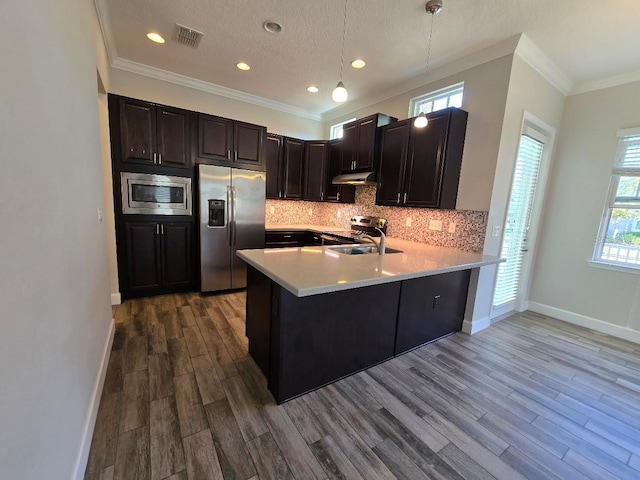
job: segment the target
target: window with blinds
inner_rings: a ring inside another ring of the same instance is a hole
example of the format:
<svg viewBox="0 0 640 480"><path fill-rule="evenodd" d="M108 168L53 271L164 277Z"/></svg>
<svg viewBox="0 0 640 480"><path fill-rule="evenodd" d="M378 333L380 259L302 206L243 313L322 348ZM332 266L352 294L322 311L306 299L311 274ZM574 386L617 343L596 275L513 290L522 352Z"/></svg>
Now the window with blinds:
<svg viewBox="0 0 640 480"><path fill-rule="evenodd" d="M493 307L498 308L514 301L517 297L523 265L523 260L527 250L527 237L531 219L535 192L545 143L543 137L533 129L526 127L520 138L520 143L516 161L503 236L500 256L506 258L506 262L499 264L493 302Z"/></svg>
<svg viewBox="0 0 640 480"><path fill-rule="evenodd" d="M594 261L615 264L640 269L640 128L622 130L618 132L618 145L614 166L611 177L608 197L600 226L593 258Z"/></svg>

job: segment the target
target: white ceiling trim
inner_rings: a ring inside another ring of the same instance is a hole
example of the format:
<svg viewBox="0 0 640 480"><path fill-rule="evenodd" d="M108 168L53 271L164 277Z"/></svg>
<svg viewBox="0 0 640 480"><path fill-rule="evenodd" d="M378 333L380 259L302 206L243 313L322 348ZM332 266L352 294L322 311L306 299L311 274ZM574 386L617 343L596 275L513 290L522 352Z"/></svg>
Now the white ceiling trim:
<svg viewBox="0 0 640 480"><path fill-rule="evenodd" d="M329 122L370 106L427 85L437 81L483 64L514 53L521 35L516 35L505 40L463 57L446 63L427 72L416 76L402 83L393 86L375 95L368 96L346 104L323 113L321 118L325 122Z"/></svg>
<svg viewBox="0 0 640 480"><path fill-rule="evenodd" d="M102 34L104 40L108 58L110 64L113 65L114 60L118 58L117 51L111 28L111 22L106 4L106 0L94 0L97 15Z"/></svg>
<svg viewBox="0 0 640 480"><path fill-rule="evenodd" d="M585 82L574 86L569 95L575 95L601 89L613 87L629 83L640 81L640 71L636 71L603 79L589 82Z"/></svg>
<svg viewBox="0 0 640 480"><path fill-rule="evenodd" d="M522 34L516 48L515 53L527 63L544 78L566 96L572 91L573 83L569 77L553 62L524 34Z"/></svg>
<svg viewBox="0 0 640 480"><path fill-rule="evenodd" d="M300 108L247 93L190 77L128 60L120 58L116 58L111 65L112 67L160 80L232 99L286 113L318 121L321 121L321 116Z"/></svg>

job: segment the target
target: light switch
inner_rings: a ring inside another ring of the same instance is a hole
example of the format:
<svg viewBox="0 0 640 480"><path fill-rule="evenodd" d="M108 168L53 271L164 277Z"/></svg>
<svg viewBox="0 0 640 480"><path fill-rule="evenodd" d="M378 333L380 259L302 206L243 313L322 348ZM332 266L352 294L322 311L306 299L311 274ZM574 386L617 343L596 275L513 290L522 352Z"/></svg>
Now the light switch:
<svg viewBox="0 0 640 480"><path fill-rule="evenodd" d="M274 214L275 212L275 207L271 206L270 205L269 212L270 210L270 214Z"/></svg>
<svg viewBox="0 0 640 480"><path fill-rule="evenodd" d="M456 232L456 223L454 222L450 222L448 228L448 233L453 234Z"/></svg>
<svg viewBox="0 0 640 480"><path fill-rule="evenodd" d="M406 217L405 226L410 227L411 227L412 223L412 221L411 217Z"/></svg>
<svg viewBox="0 0 640 480"><path fill-rule="evenodd" d="M498 237L500 234L500 228L502 228L498 225L492 227L492 237Z"/></svg>
<svg viewBox="0 0 640 480"><path fill-rule="evenodd" d="M443 226L442 223L443 223L442 220L429 220L429 230L442 231Z"/></svg>
<svg viewBox="0 0 640 480"><path fill-rule="evenodd" d="M338 210L337 213L337 217L339 220L342 216L342 214L341 210Z"/></svg>
<svg viewBox="0 0 640 480"><path fill-rule="evenodd" d="M102 209L98 207L97 210L98 219L98 223L102 223L103 219L103 214Z"/></svg>

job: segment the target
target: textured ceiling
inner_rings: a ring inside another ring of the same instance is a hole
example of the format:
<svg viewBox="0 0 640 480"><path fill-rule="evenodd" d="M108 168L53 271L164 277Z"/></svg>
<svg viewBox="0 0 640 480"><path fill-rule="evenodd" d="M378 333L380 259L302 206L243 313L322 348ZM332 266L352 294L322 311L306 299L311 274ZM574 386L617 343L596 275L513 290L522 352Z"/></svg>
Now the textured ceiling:
<svg viewBox="0 0 640 480"><path fill-rule="evenodd" d="M344 2L339 0L98 0L105 5L109 15L111 31L118 57L287 104L318 114L336 107L329 94L339 79ZM609 0L606 4L593 0L444 0L444 8L434 19L431 67L441 65L523 32L577 85L640 71L640 0ZM352 100L370 96L418 75L425 70L430 17L424 11L426 0L348 0L344 82ZM195 50L172 41L176 22L205 33L199 47ZM284 27L278 35L268 33L261 27L265 20L275 20ZM164 45L153 44L144 35L155 30L168 40ZM365 59L368 65L362 70L351 69L349 62L357 57ZM243 73L234 66L239 60L251 64L251 70ZM318 94L308 93L305 88L312 83L321 88Z"/></svg>

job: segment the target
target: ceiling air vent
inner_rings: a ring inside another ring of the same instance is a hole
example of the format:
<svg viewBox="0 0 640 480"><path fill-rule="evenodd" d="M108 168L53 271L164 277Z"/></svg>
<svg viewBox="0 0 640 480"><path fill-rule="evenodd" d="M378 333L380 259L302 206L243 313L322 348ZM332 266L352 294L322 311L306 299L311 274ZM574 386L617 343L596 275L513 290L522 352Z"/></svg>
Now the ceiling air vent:
<svg viewBox="0 0 640 480"><path fill-rule="evenodd" d="M175 41L193 48L197 48L201 40L203 33L185 26L176 23L176 30Z"/></svg>

